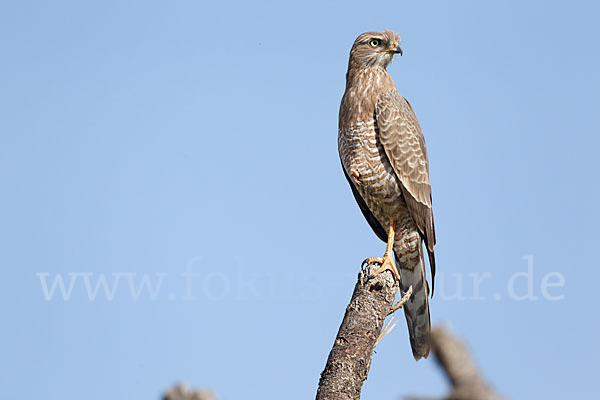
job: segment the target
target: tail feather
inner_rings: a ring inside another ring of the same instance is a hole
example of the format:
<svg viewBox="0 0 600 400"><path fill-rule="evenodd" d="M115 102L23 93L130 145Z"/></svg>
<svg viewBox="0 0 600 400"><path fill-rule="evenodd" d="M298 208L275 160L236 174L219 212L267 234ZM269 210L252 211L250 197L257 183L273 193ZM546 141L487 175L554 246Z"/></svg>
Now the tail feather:
<svg viewBox="0 0 600 400"><path fill-rule="evenodd" d="M401 263L398 255L396 252L396 265L400 275L400 289L405 293L412 285L412 294L409 300L403 306L409 333L411 346L414 358L418 361L421 357L428 358L430 347L430 316L428 300L428 294L429 290L425 275L425 268L423 257L421 251L420 261L411 269Z"/></svg>

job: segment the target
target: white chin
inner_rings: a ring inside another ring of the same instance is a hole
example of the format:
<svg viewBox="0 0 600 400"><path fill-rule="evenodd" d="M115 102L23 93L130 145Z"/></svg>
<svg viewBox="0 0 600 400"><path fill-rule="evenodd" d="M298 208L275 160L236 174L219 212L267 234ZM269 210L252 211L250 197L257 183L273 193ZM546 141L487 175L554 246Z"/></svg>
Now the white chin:
<svg viewBox="0 0 600 400"><path fill-rule="evenodd" d="M387 67L393 60L394 56L394 53L385 53L384 55L378 58L378 65L383 67Z"/></svg>
<svg viewBox="0 0 600 400"><path fill-rule="evenodd" d="M386 67L392 62L394 57L394 53L385 53L383 54L377 54L370 58L368 64L372 66Z"/></svg>

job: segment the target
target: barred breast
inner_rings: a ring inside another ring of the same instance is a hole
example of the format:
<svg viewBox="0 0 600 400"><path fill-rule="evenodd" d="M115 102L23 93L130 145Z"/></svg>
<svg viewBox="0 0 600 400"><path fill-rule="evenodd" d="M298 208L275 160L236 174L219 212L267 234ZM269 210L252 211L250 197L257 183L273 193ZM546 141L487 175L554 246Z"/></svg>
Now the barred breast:
<svg viewBox="0 0 600 400"><path fill-rule="evenodd" d="M372 213L381 225L387 231L389 227L390 216L394 218L396 231L395 244L394 248L402 251L398 256L404 267L410 269L419 263L420 257L419 249L420 245L420 237L416 225L409 212L403 197L399 182L381 144L378 144L375 119L367 121L357 121L340 130L338 134L338 147L343 167Z"/></svg>

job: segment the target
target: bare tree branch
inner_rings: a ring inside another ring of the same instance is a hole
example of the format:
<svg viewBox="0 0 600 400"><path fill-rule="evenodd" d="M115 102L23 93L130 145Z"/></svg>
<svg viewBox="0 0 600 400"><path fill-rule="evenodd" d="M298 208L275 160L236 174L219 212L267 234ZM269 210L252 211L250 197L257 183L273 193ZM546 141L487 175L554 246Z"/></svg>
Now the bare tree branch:
<svg viewBox="0 0 600 400"><path fill-rule="evenodd" d="M432 349L438 363L445 372L453 387L452 391L448 397L449 400L500 400L502 398L494 392L481 375L472 358L465 344L450 332L448 328L438 327L432 330L431 340Z"/></svg>
<svg viewBox="0 0 600 400"><path fill-rule="evenodd" d="M374 348L394 327L391 320L384 326L385 319L404 304L411 295L411 287L398 303L394 304L395 295L398 289L398 285L390 271L374 276L377 265L368 265L359 272L356 285L325 367L321 375L316 400L360 400L362 386L368 375ZM502 397L496 394L480 374L465 344L444 327L437 327L431 331L431 348L437 362L445 372L452 385L452 391L444 400L502 400ZM162 400L217 400L212 392L204 390L198 391L191 390L184 385L178 385L165 394ZM405 396L405 400L434 400L436 397L416 396Z"/></svg>
<svg viewBox="0 0 600 400"><path fill-rule="evenodd" d="M388 315L392 314L402 307L410 298L412 294L413 290L412 286L409 286L409 287L405 294L404 292L401 299L393 306Z"/></svg>
<svg viewBox="0 0 600 400"><path fill-rule="evenodd" d="M381 334L385 319L390 313L394 304L395 295L398 289L398 285L391 272L387 271L373 277L376 265L367 265L360 273L351 299L320 379L316 400L355 400L360 399L361 388L369 372L373 350Z"/></svg>

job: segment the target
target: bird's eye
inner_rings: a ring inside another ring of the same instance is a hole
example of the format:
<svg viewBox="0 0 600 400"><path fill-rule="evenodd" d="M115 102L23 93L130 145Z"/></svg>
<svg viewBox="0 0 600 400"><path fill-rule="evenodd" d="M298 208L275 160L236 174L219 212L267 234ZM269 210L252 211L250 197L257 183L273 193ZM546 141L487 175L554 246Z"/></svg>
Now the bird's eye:
<svg viewBox="0 0 600 400"><path fill-rule="evenodd" d="M378 47L381 43L382 42L378 39L372 39L371 41L370 39L369 45L373 47Z"/></svg>

